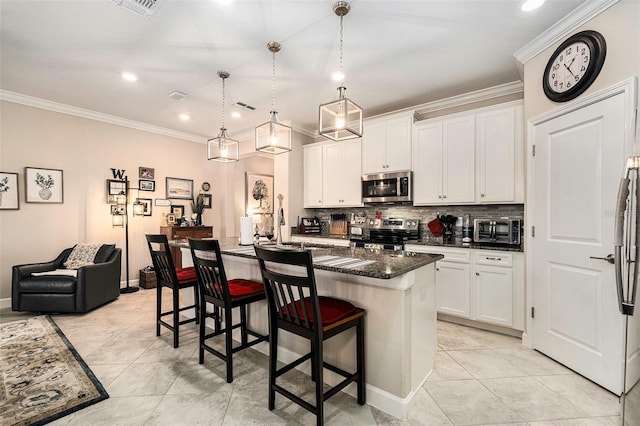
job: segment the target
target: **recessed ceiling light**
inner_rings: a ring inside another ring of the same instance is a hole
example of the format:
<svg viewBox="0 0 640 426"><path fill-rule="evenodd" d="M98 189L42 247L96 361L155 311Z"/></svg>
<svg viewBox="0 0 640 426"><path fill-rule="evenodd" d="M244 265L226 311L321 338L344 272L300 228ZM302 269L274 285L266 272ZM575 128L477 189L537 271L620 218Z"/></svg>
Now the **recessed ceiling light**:
<svg viewBox="0 0 640 426"><path fill-rule="evenodd" d="M237 119L241 117L241 116L240 112L236 111L232 111L231 114L232 117Z"/></svg>
<svg viewBox="0 0 640 426"><path fill-rule="evenodd" d="M534 10L538 8L543 4L545 0L525 0L521 6L521 10L526 11L530 11Z"/></svg>
<svg viewBox="0 0 640 426"><path fill-rule="evenodd" d="M134 82L138 80L138 78L134 73L127 71L123 71L122 73L121 71L121 76L124 80L132 82Z"/></svg>
<svg viewBox="0 0 640 426"><path fill-rule="evenodd" d="M180 120L185 121L191 120L190 119L190 115L189 115L185 113L180 113L179 116Z"/></svg>
<svg viewBox="0 0 640 426"><path fill-rule="evenodd" d="M340 82L344 80L345 79L345 75L344 72L340 71L336 71L331 74L331 77L334 82L335 81Z"/></svg>

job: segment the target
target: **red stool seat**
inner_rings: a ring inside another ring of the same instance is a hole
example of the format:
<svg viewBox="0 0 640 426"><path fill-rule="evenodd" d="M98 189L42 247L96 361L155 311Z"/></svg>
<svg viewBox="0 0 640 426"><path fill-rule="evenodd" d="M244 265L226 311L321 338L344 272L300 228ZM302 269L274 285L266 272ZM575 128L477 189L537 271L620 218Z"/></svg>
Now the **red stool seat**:
<svg viewBox="0 0 640 426"><path fill-rule="evenodd" d="M229 293L232 298L257 294L264 293L264 284L261 282L243 279L233 279L228 281Z"/></svg>
<svg viewBox="0 0 640 426"><path fill-rule="evenodd" d="M354 305L347 301L323 296L319 296L318 298L320 310L320 315L322 319L322 325L326 326L345 318L354 313L357 309ZM295 302L295 311L291 304L287 305L287 308L282 309L288 309L290 315L298 317L301 321L304 320L302 312L300 299ZM309 318L307 319L312 323L314 322L312 304L312 300L307 297L304 301Z"/></svg>
<svg viewBox="0 0 640 426"><path fill-rule="evenodd" d="M176 268L176 275L178 279L178 281L182 282L183 281L193 281L197 280L196 272L194 267L188 267L186 268Z"/></svg>

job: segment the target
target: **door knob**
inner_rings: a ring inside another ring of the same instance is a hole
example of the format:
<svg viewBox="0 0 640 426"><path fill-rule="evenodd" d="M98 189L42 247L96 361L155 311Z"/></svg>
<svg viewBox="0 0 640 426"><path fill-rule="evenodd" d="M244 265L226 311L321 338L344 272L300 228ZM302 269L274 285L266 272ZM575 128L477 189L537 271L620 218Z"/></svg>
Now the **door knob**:
<svg viewBox="0 0 640 426"><path fill-rule="evenodd" d="M598 257L590 256L590 259L594 259L607 261L608 263L613 264L615 263L615 258L613 254L609 254L605 257Z"/></svg>

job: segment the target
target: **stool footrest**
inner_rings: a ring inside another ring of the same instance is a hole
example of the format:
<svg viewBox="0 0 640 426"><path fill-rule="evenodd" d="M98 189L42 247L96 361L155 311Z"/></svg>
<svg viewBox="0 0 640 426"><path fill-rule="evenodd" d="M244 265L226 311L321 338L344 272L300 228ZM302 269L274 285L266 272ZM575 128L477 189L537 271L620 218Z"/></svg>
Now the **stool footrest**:
<svg viewBox="0 0 640 426"><path fill-rule="evenodd" d="M301 364L305 361L311 359L311 357L312 353L310 352L296 360L286 365L280 369L276 371L276 377L278 377L287 372L291 370Z"/></svg>

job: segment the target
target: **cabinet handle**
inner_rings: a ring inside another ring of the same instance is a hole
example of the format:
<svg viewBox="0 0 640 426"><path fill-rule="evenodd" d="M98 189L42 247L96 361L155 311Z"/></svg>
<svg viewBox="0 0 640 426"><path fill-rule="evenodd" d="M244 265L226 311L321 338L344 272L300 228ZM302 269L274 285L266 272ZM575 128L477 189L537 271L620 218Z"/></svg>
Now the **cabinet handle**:
<svg viewBox="0 0 640 426"><path fill-rule="evenodd" d="M503 260L501 258L491 257L486 257L487 260L494 260L499 261Z"/></svg>
<svg viewBox="0 0 640 426"><path fill-rule="evenodd" d="M438 198L441 199L442 199L442 195L439 195Z"/></svg>
<svg viewBox="0 0 640 426"><path fill-rule="evenodd" d="M440 271L440 269L438 268L436 268L436 271Z"/></svg>
<svg viewBox="0 0 640 426"><path fill-rule="evenodd" d="M478 276L480 275L479 272L476 272L475 275Z"/></svg>
<svg viewBox="0 0 640 426"><path fill-rule="evenodd" d="M481 197L485 197L485 194L483 193L480 194Z"/></svg>
<svg viewBox="0 0 640 426"><path fill-rule="evenodd" d="M445 199L448 197L445 195L444 194L442 198Z"/></svg>

